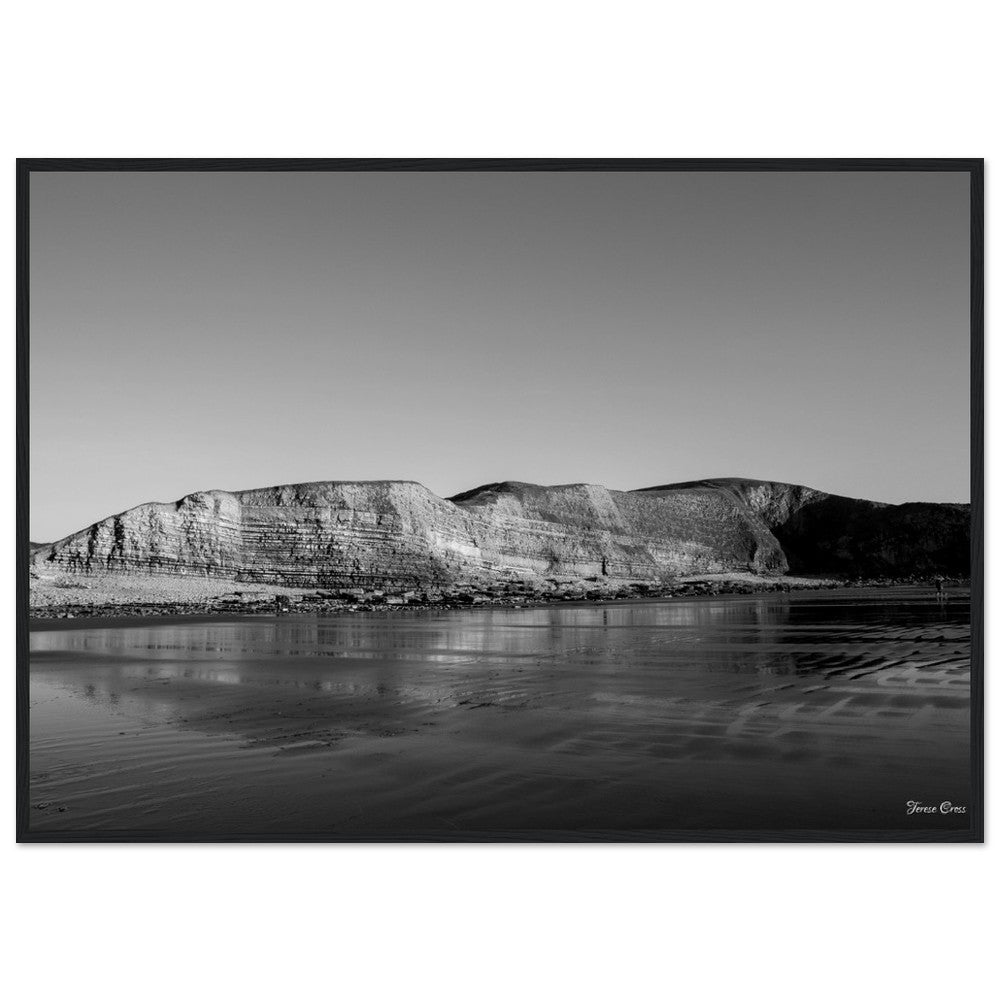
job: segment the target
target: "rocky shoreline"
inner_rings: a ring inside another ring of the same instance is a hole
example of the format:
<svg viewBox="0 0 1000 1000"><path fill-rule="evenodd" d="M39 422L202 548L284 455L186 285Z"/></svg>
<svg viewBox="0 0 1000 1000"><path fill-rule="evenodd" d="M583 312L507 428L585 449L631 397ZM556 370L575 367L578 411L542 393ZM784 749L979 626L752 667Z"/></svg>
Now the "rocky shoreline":
<svg viewBox="0 0 1000 1000"><path fill-rule="evenodd" d="M615 602L631 600L746 595L806 590L918 586L934 589L936 579L916 576L847 579L788 577L753 577L748 574L719 575L715 577L610 584L597 578L564 580L552 577L543 581L491 582L469 586L402 590L370 589L317 590L292 594L265 594L236 590L216 596L193 599L164 599L153 601L84 602L71 600L29 608L30 620L138 617L248 615L296 615L323 616L367 612L392 612L410 608L465 609L472 607L535 607L567 602ZM945 578L946 587L969 586L967 578Z"/></svg>

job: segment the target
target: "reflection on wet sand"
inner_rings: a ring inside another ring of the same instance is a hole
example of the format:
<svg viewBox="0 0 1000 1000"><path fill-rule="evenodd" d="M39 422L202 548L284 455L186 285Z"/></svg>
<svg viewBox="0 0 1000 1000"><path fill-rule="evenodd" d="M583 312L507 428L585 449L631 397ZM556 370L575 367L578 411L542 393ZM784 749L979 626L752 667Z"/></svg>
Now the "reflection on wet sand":
<svg viewBox="0 0 1000 1000"><path fill-rule="evenodd" d="M962 814L905 816L907 800L968 800L969 617L967 599L937 606L932 597L900 590L889 593L783 594L758 597L303 619L288 618L42 630L31 633L32 775L33 829L328 834L341 836L592 835L690 829L951 829L969 822Z"/></svg>

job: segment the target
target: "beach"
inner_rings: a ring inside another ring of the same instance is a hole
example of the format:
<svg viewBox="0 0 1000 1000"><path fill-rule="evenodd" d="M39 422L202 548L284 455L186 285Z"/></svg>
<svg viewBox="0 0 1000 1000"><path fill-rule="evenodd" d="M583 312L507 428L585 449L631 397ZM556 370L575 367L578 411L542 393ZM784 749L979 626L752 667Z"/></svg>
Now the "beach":
<svg viewBox="0 0 1000 1000"><path fill-rule="evenodd" d="M413 609L324 617L301 615L200 619L34 621L30 638L30 828L33 835L154 839L159 835L355 839L667 839L697 831L764 832L958 831L968 829L970 664L968 591L954 590L944 603L920 586L561 604L527 608ZM909 801L935 807L907 814Z"/></svg>

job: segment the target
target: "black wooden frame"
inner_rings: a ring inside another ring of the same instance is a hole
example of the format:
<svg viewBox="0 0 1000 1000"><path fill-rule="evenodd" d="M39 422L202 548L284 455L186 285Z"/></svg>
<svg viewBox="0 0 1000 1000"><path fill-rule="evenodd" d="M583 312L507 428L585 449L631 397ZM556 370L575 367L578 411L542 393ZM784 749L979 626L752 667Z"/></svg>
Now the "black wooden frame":
<svg viewBox="0 0 1000 1000"><path fill-rule="evenodd" d="M970 175L970 321L971 343L970 398L972 554L971 625L972 648L970 829L962 831L766 831L661 831L649 840L662 843L805 843L927 843L984 842L984 174L983 159L321 159L80 159L18 159L16 169L17 267L16 394L16 653L16 835L19 842L43 843L176 842L410 842L403 837L339 837L320 834L273 836L240 835L42 834L29 831L28 574L29 444L28 377L29 347L29 223L31 174L42 172L115 171L285 172L378 171L602 171L635 172L682 171L796 171L961 172ZM461 842L505 843L510 837L481 835L460 837ZM565 842L565 837L536 835L531 842Z"/></svg>

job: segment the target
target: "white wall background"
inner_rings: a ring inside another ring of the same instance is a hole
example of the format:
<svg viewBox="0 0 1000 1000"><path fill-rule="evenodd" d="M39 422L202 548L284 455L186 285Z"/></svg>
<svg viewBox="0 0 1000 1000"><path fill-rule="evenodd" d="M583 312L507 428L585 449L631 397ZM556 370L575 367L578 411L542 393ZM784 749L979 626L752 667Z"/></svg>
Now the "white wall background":
<svg viewBox="0 0 1000 1000"><path fill-rule="evenodd" d="M980 156L1000 156L991 92L996 90L995 28L988 3L865 2L657 3L285 3L72 4L56 0L9 14L3 73L6 339L3 418L8 486L3 495L3 596L8 673L3 685L6 764L0 772L3 824L4 967L12 995L38 997L386 996L445 997L838 997L980 995L990 979L997 855L995 847L366 847L17 847L13 844L14 156ZM994 591L986 620L998 618Z"/></svg>

